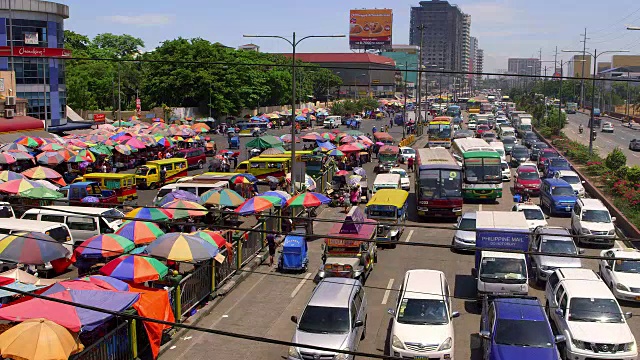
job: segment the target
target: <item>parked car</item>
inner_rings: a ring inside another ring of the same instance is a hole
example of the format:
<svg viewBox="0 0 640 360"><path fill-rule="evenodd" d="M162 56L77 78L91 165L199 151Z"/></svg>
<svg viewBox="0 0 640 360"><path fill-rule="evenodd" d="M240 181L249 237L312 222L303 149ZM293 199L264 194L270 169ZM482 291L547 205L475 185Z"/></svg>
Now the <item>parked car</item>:
<svg viewBox="0 0 640 360"><path fill-rule="evenodd" d="M633 151L640 151L640 139L632 139L629 144L629 149Z"/></svg>
<svg viewBox="0 0 640 360"><path fill-rule="evenodd" d="M529 161L530 157L530 152L528 151L530 150L525 147L520 145L515 145L511 150L511 165L512 167L516 167L518 166L522 163Z"/></svg>
<svg viewBox="0 0 640 360"><path fill-rule="evenodd" d="M609 211L599 199L592 199L582 198L577 200L574 208L571 214L571 228L574 234L578 235L577 243L590 243L602 245L606 245L610 247L614 246L616 237L614 222L616 221L616 217L611 217Z"/></svg>
<svg viewBox="0 0 640 360"><path fill-rule="evenodd" d="M454 353L454 330L452 319L460 316L459 312L452 311L452 305L450 288L443 272L435 270L415 269L406 272L395 308L388 311L394 316L391 329L389 344L390 354L398 358L439 358L452 358Z"/></svg>
<svg viewBox="0 0 640 360"><path fill-rule="evenodd" d="M334 117L328 117L324 120L323 125L323 127L328 129L332 129L337 128L340 126L339 120L341 119L337 119Z"/></svg>
<svg viewBox="0 0 640 360"><path fill-rule="evenodd" d="M547 220L548 216L546 216L538 205L525 203L517 203L512 207L512 211L523 212L524 214L530 230L534 231L533 230L541 226L548 226Z"/></svg>
<svg viewBox="0 0 640 360"><path fill-rule="evenodd" d="M533 143L539 141L540 141L538 137L535 133L531 131L528 131L524 133L523 138L523 145L524 145L528 148L530 148Z"/></svg>
<svg viewBox="0 0 640 360"><path fill-rule="evenodd" d="M540 151L543 149L549 148L549 146L545 143L541 141L537 141L531 144L531 160L537 161Z"/></svg>
<svg viewBox="0 0 640 360"><path fill-rule="evenodd" d="M204 148L189 148L180 150L176 153L174 157L179 158L184 158L187 160L188 168L191 169L196 168L203 169L206 162L206 154Z"/></svg>
<svg viewBox="0 0 640 360"><path fill-rule="evenodd" d="M314 345L328 348L356 350L360 341L364 339L366 335L367 309L367 298L363 286L358 279L332 277L320 281L313 292L300 317L292 316L291 320L297 325L292 339L292 343ZM350 359L353 357L340 355L336 352L331 353L294 346L290 346L288 352L288 360L311 359Z"/></svg>
<svg viewBox="0 0 640 360"><path fill-rule="evenodd" d="M614 131L614 127L612 123L610 122L604 122L601 127L601 132L606 132L613 133Z"/></svg>
<svg viewBox="0 0 640 360"><path fill-rule="evenodd" d="M514 184L514 192L521 194L527 192L532 195L540 195L540 188L542 181L536 167L525 165L527 166L521 165L516 169Z"/></svg>
<svg viewBox="0 0 640 360"><path fill-rule="evenodd" d="M600 256L606 259L600 260L599 267L599 272L601 277L611 290L615 297L620 300L636 302L640 301L640 252L636 249L626 249L614 248L616 249L605 250L601 251Z"/></svg>
<svg viewBox="0 0 640 360"><path fill-rule="evenodd" d="M544 177L548 178L553 176L557 171L566 170L572 170L570 165L567 160L561 157L554 158L547 158L544 163Z"/></svg>
<svg viewBox="0 0 640 360"><path fill-rule="evenodd" d="M475 249L476 239L476 211L464 213L460 216L456 225L456 231L452 240L452 244L455 249L460 250L471 250Z"/></svg>
<svg viewBox="0 0 640 360"><path fill-rule="evenodd" d="M626 321L633 314L623 312L614 296L607 286L593 270L573 268L561 268L556 270L550 275L546 285L545 294L546 302L545 307L549 318L556 328L558 333L565 334L564 359L637 359L636 341Z"/></svg>
<svg viewBox="0 0 640 360"><path fill-rule="evenodd" d="M555 172L554 178L558 178L563 180L570 184L574 190L578 197L584 197L586 192L583 185L585 182L581 180L577 173L573 171L567 170L560 170Z"/></svg>
<svg viewBox="0 0 640 360"><path fill-rule="evenodd" d="M584 253L584 250L577 248L568 229L562 227L548 226L541 226L534 229L529 247L529 251L556 254L560 256L545 255L535 254L530 256L530 261L533 274L537 283L541 283L547 280L553 271L558 268L578 268L582 267L581 259L577 257L566 257L561 255L576 255Z"/></svg>
<svg viewBox="0 0 640 360"><path fill-rule="evenodd" d="M575 204L578 199L574 192L573 188L566 181L559 179L549 178L542 181L540 193L540 206L544 211L545 207L548 210L548 214L552 216L555 214L564 214L568 215L571 214Z"/></svg>
<svg viewBox="0 0 640 360"><path fill-rule="evenodd" d="M539 300L532 296L500 296L495 298L484 298L482 303L481 322L479 335L482 341L483 360L519 359L556 360L560 357L557 344L565 341L565 335L554 335L548 319Z"/></svg>

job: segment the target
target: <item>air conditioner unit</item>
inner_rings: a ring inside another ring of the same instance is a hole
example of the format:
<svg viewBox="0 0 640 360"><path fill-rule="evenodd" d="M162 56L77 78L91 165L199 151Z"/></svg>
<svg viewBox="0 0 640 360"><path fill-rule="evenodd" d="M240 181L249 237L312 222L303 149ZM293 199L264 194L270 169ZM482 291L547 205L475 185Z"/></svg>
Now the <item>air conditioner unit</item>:
<svg viewBox="0 0 640 360"><path fill-rule="evenodd" d="M13 118L15 115L15 110L13 109L5 109L5 118Z"/></svg>
<svg viewBox="0 0 640 360"><path fill-rule="evenodd" d="M16 104L16 97L14 96L8 96L7 95L5 104L8 106L15 106Z"/></svg>

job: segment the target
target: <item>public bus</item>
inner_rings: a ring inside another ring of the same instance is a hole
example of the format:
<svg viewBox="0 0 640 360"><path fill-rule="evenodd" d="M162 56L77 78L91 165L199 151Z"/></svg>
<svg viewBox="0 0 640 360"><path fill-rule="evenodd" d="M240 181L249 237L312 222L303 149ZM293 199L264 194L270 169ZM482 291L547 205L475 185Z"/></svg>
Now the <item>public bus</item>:
<svg viewBox="0 0 640 360"><path fill-rule="evenodd" d="M447 108L446 112L446 116L452 117L453 118L461 115L461 110L460 106L456 105L451 105Z"/></svg>
<svg viewBox="0 0 640 360"><path fill-rule="evenodd" d="M480 105L480 113L483 114L492 113L493 109L493 104L488 102L482 102Z"/></svg>
<svg viewBox="0 0 640 360"><path fill-rule="evenodd" d="M417 213L421 216L438 217L456 217L461 215L463 203L462 186L462 169L447 149L440 147L433 148L425 148L417 150L416 159L415 172L416 206Z"/></svg>
<svg viewBox="0 0 640 360"><path fill-rule="evenodd" d="M439 116L431 120L428 125L428 147L434 147L441 146L446 148L450 148L453 134L452 127L453 123L453 119L448 116Z"/></svg>
<svg viewBox="0 0 640 360"><path fill-rule="evenodd" d="M453 140L453 147L455 152L461 157L463 164L463 195L464 199L483 199L494 200L502 197L501 159L500 154L493 149L487 142L481 139L471 138L463 138Z"/></svg>

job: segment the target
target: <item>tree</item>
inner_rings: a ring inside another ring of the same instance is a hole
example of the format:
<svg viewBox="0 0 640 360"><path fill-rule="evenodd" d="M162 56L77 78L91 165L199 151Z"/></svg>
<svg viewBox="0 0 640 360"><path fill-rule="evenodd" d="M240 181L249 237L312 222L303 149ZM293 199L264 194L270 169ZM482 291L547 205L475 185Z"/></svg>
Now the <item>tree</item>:
<svg viewBox="0 0 640 360"><path fill-rule="evenodd" d="M626 156L619 147L615 147L613 151L608 154L605 160L605 165L611 170L615 171L622 167L626 165Z"/></svg>
<svg viewBox="0 0 640 360"><path fill-rule="evenodd" d="M64 30L64 48L76 51L84 50L92 43L88 37L69 30Z"/></svg>
<svg viewBox="0 0 640 360"><path fill-rule="evenodd" d="M96 36L93 40L94 45L101 49L107 49L114 52L117 57L123 58L128 56L132 56L138 53L140 48L144 48L144 43L142 39L133 37L133 36L125 34L121 35L116 35L109 33L104 33Z"/></svg>

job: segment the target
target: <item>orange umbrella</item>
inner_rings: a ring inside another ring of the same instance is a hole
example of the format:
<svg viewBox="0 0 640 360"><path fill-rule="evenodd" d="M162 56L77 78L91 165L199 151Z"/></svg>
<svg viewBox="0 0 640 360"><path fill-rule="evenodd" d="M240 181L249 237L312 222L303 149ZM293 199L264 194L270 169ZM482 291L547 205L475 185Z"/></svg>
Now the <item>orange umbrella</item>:
<svg viewBox="0 0 640 360"><path fill-rule="evenodd" d="M85 348L80 342L78 336L71 333L64 327L46 319L28 319L9 329L0 335L0 353L3 358L39 360L66 360L71 355L81 351Z"/></svg>

